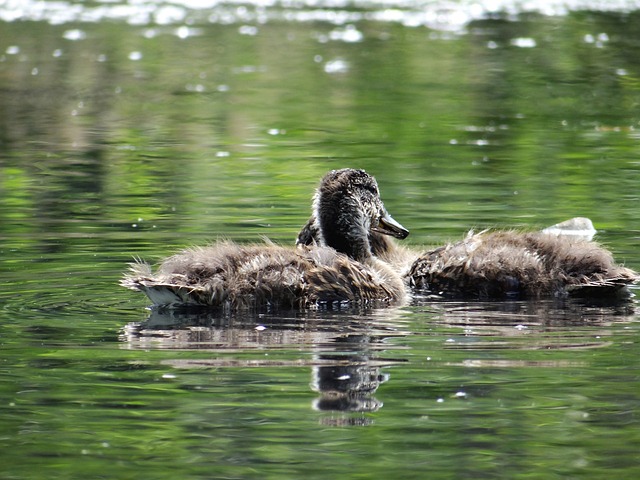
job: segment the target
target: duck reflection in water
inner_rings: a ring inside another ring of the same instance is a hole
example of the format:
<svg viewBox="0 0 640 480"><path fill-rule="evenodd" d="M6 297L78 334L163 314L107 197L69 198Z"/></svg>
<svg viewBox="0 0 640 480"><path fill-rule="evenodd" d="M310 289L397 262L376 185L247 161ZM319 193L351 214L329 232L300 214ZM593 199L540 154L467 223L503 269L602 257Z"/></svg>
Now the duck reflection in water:
<svg viewBox="0 0 640 480"><path fill-rule="evenodd" d="M386 382L390 375L381 373L380 367L368 365L364 363L358 364L358 359L349 359L349 364L344 365L313 367L313 376L312 389L321 395L313 404L314 408L321 411L368 412L377 411L384 404L377 400L373 395L381 383ZM328 359L325 355L324 360Z"/></svg>
<svg viewBox="0 0 640 480"><path fill-rule="evenodd" d="M314 245L294 249L270 244L242 246L232 242L223 242L212 246L188 249L165 260L155 273L146 263L135 263L120 284L126 287L144 292L155 305L182 305L186 304L225 307L229 309L271 307L305 308L327 303L403 303L406 298L405 284L397 272L387 264L374 256L369 242L372 232L404 239L410 233L388 214L381 200L375 179L362 170L343 169L329 172L322 180L314 196L313 207L314 226L318 242Z"/></svg>
<svg viewBox="0 0 640 480"><path fill-rule="evenodd" d="M386 368L410 361L406 354L388 352L407 350L410 358L418 354L404 343L404 338L417 332L405 330L402 325L430 325L429 329L458 327L455 343L444 342L443 350L475 351L462 364L471 367L487 365L508 367L529 365L526 355L509 355L507 361L493 362L494 355L477 354L477 352L494 352L497 347L511 350L596 348L608 345L617 330L611 326L618 323L631 323L636 319L632 311L620 307L585 305L582 299L550 299L536 302L518 301L480 302L428 301L424 307L364 309L360 308L341 311L304 310L266 313L238 312L227 315L205 309L152 309L147 320L126 324L120 336L123 348L148 351L164 350L162 364L176 369L265 368L265 382L275 369L287 370L293 389L304 389L308 383L317 396L309 405L319 412L319 422L329 426L368 425L376 418L367 414L383 408L384 388L378 390L383 383L394 380ZM577 335L573 325L590 326L589 335ZM297 374L301 368L309 370L312 379ZM171 357L169 352L183 352L187 350L193 354ZM457 390L441 391L437 387L437 395L453 395ZM567 367L563 362L546 366ZM211 388L218 388L213 374Z"/></svg>
<svg viewBox="0 0 640 480"><path fill-rule="evenodd" d="M380 362L370 357L368 346L377 341L375 337L368 335L351 334L338 337L334 341L343 348L348 347L350 351L354 350L358 352L346 355L328 354L319 355L320 366L314 366L312 373L312 389L322 395L314 403L314 408L321 411L366 412L374 412L384 405L373 396L381 384L389 379L389 375L381 373Z"/></svg>
<svg viewBox="0 0 640 480"><path fill-rule="evenodd" d="M120 338L128 349L198 350L201 358L179 358L162 362L175 368L209 368L232 367L292 368L309 367L311 374L310 388L319 395L311 404L315 410L328 413L320 418L321 423L329 425L368 425L372 420L364 413L377 411L384 404L374 396L379 386L390 378L381 369L405 361L387 357L382 353L389 348L387 341L391 338L401 338L409 333L398 328L400 309L386 308L374 310L357 308L338 312L311 311L301 312L290 311L258 315L250 312L225 316L201 309L152 309L147 321L130 323L124 327ZM265 356L264 351L282 351L293 347L297 351L307 349L313 354L289 362L273 355ZM245 354L241 359L222 354L239 351Z"/></svg>

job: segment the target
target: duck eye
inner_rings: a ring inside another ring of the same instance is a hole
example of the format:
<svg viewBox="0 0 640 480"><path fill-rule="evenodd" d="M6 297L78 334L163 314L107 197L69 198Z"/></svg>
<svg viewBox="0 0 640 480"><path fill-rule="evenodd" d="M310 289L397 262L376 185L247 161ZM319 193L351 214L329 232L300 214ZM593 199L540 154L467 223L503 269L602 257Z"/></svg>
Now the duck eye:
<svg viewBox="0 0 640 480"><path fill-rule="evenodd" d="M368 184L364 184L363 186L364 190L376 196L378 195L378 191L376 186L374 185Z"/></svg>

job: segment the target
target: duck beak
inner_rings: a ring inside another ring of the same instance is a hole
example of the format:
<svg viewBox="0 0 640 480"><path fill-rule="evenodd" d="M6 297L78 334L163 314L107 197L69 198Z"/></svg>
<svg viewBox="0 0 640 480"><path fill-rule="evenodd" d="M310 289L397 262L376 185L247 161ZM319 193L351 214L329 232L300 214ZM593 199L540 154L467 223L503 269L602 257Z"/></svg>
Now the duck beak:
<svg viewBox="0 0 640 480"><path fill-rule="evenodd" d="M402 239L406 238L410 232L400 224L396 221L386 212L384 212L384 215L380 218L377 226L372 229L374 231L382 234L389 235L395 238Z"/></svg>

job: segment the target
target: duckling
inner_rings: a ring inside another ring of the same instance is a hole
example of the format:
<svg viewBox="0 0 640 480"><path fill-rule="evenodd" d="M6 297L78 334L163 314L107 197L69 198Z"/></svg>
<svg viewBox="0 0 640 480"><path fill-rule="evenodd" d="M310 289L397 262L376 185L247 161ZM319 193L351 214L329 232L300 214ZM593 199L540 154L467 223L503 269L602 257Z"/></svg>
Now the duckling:
<svg viewBox="0 0 640 480"><path fill-rule="evenodd" d="M548 230L543 232L486 231L475 234L471 232L461 241L443 246L427 252L415 261L406 276L412 288L426 290L449 297L462 297L486 299L515 298L537 298L547 296L616 296L628 285L638 280L638 274L629 268L616 264L610 252L594 242L574 235L554 234Z"/></svg>
<svg viewBox="0 0 640 480"><path fill-rule="evenodd" d="M121 282L124 287L144 292L155 305L190 305L221 306L229 309L275 307L305 308L327 303L341 302L369 303L373 302L402 303L406 296L405 283L388 265L373 256L369 239L370 232L404 238L410 233L389 215L382 202L375 179L362 170L343 169L332 171L325 175L316 191L313 201L314 228L318 239L317 245L293 249L266 242L261 245L241 245L227 241L210 246L191 248L165 259L154 274L148 264L140 262L133 264Z"/></svg>
<svg viewBox="0 0 640 480"><path fill-rule="evenodd" d="M388 264L402 276L413 290L424 290L450 297L493 299L506 298L530 298L573 295L617 296L623 288L639 279L638 274L632 270L616 264L610 252L591 240L596 231L590 218L576 217L546 228L540 232L486 231L476 234L471 231L464 240L430 250L425 253L398 246L393 240L374 231L369 231L369 242L373 255ZM315 245L318 241L318 232L313 215L300 231L296 245Z"/></svg>
<svg viewBox="0 0 640 480"><path fill-rule="evenodd" d="M407 272L415 260L420 256L420 252L404 246L399 245L393 240L392 236L379 233L375 231L369 231L368 238L372 254L380 260L386 263L401 275ZM296 246L301 247L320 245L320 240L316 220L313 214L300 231L296 240Z"/></svg>

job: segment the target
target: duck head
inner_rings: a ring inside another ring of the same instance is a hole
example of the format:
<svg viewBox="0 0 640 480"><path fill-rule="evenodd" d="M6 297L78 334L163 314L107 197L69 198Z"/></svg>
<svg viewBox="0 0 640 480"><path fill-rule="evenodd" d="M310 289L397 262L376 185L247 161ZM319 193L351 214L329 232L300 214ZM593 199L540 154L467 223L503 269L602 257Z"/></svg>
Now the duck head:
<svg viewBox="0 0 640 480"><path fill-rule="evenodd" d="M356 260L362 261L372 256L370 237L372 232L402 239L406 238L410 232L389 215L380 197L377 181L363 170L342 169L329 172L322 180L314 196L313 207L314 227L317 232L322 245L328 246L348 255Z"/></svg>

